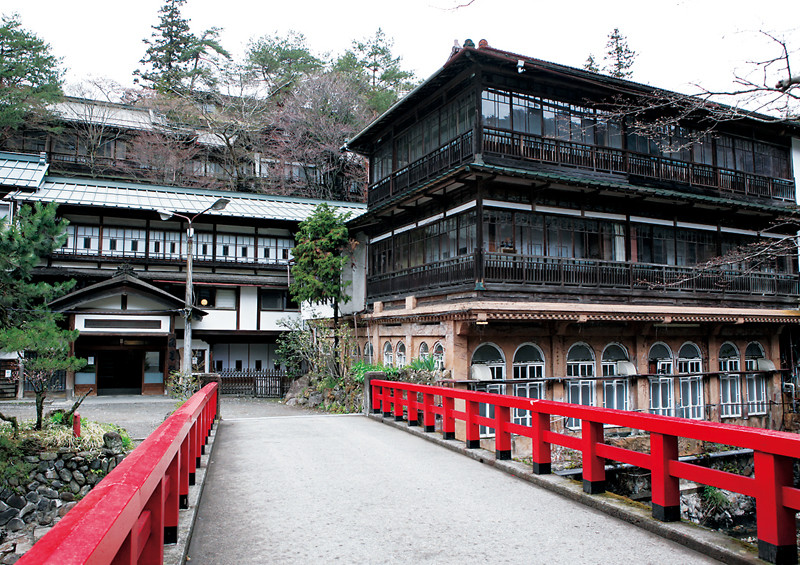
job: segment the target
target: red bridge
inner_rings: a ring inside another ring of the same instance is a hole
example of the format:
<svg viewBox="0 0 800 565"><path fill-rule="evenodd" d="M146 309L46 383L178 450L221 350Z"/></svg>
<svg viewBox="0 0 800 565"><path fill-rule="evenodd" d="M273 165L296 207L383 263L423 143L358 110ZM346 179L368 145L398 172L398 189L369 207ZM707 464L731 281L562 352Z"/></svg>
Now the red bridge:
<svg viewBox="0 0 800 565"><path fill-rule="evenodd" d="M455 439L457 428L468 449L480 448L480 427L494 429L495 457L499 460L511 458L511 434L528 437L532 442L532 467L535 474L551 473L551 446L562 446L582 452L584 492L597 495L605 490L606 462L615 461L650 470L652 481L652 516L656 520L664 522L680 520L680 478L747 495L756 498L759 557L773 563L797 563L797 532L795 514L800 508L800 489L793 487L792 464L800 453L800 437L787 433L485 393L373 379L369 385L371 412L418 427L431 435L439 425L444 439ZM162 563L165 543L175 542L179 507L186 504L187 492L217 411L216 384L210 384L200 391L142 444L18 562L23 565L44 563L75 564ZM753 450L755 474L749 477L678 461L678 438L713 442ZM619 426L650 432L650 454L605 444L603 425ZM551 417L579 419L580 436L551 430ZM514 410L530 413L529 425L514 423L512 416ZM481 416L481 405L493 407L493 417ZM261 422L261 426L278 427L277 421ZM332 417L319 416L330 429Z"/></svg>

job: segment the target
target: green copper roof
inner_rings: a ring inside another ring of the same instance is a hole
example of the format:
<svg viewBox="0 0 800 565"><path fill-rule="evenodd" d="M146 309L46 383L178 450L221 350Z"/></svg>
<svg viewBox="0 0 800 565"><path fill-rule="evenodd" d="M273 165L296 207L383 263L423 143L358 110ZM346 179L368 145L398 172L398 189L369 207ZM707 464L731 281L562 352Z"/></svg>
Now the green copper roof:
<svg viewBox="0 0 800 565"><path fill-rule="evenodd" d="M38 188L41 184L49 167L44 156L9 152L0 152L0 186L9 187L12 189L29 190Z"/></svg>

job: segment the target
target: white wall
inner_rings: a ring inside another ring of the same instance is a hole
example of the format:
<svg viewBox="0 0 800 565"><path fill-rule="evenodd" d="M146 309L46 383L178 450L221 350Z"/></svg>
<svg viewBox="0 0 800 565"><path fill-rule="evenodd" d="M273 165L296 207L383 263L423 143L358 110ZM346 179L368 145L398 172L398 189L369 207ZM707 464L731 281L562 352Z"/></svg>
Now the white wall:
<svg viewBox="0 0 800 565"><path fill-rule="evenodd" d="M237 310L231 310L205 309L208 314L200 320L193 320L192 327L193 330L235 330L237 327ZM182 322L180 326L182 329Z"/></svg>
<svg viewBox="0 0 800 565"><path fill-rule="evenodd" d="M240 287L239 303L240 317L239 322L241 330L256 330L257 328L259 310L258 297L258 287Z"/></svg>
<svg viewBox="0 0 800 565"><path fill-rule="evenodd" d="M343 280L351 282L347 290L348 294L351 296L351 300L340 307L341 312L346 315L360 312L364 310L366 306L366 277L367 261L368 241L365 234L361 233L356 237L358 244L354 250L352 258L350 263L343 273Z"/></svg>
<svg viewBox="0 0 800 565"><path fill-rule="evenodd" d="M283 311L262 311L260 314L260 329L263 331L284 331L286 330L285 326L279 324L279 320L295 320L300 318L300 313L295 311L291 312Z"/></svg>
<svg viewBox="0 0 800 565"><path fill-rule="evenodd" d="M791 153L793 170L796 189L796 202L800 205L800 138L794 137L792 139L792 146Z"/></svg>

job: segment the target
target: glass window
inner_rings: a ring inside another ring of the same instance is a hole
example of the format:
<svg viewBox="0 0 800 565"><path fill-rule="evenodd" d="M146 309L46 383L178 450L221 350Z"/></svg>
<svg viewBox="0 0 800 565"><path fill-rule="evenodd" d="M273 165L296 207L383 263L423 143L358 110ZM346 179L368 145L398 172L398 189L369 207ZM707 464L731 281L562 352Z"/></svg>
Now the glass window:
<svg viewBox="0 0 800 565"><path fill-rule="evenodd" d="M513 369L513 379L543 379L545 375L544 357L540 349L532 344L525 344L518 349L514 356ZM513 395L521 397L535 399L544 399L544 382L535 382L517 383L513 384ZM530 425L531 419L531 411L514 408L513 413L513 422L524 425Z"/></svg>
<svg viewBox="0 0 800 565"><path fill-rule="evenodd" d="M676 411L676 416L686 418L699 419L703 418L703 396L702 377L698 375L680 377L679 381L680 393L680 399ZM702 371L702 358L698 347L692 343L686 343L680 349L677 364L678 374L685 374L698 373Z"/></svg>
<svg viewBox="0 0 800 565"><path fill-rule="evenodd" d="M490 127L511 130L510 100L510 96L500 92L486 90L483 94L482 106L483 124L486 127Z"/></svg>
<svg viewBox="0 0 800 565"><path fill-rule="evenodd" d="M726 417L741 416L741 390L739 369L740 365L739 350L731 343L725 342L720 349L719 358L719 371L726 374L720 375L720 392L721 416Z"/></svg>
<svg viewBox="0 0 800 565"><path fill-rule="evenodd" d="M216 294L216 308L221 309L236 309L236 289L217 289Z"/></svg>
<svg viewBox="0 0 800 565"><path fill-rule="evenodd" d="M384 345L383 358L383 365L387 367L393 366L393 350L391 342L386 341Z"/></svg>
<svg viewBox="0 0 800 565"><path fill-rule="evenodd" d="M420 345L419 350L419 358L424 359L428 358L430 355L428 344L426 342L422 342Z"/></svg>
<svg viewBox="0 0 800 565"><path fill-rule="evenodd" d="M504 379L505 362L501 351L495 346L491 344L483 344L475 350L472 359L472 365L480 365L478 364L488 365L492 379Z"/></svg>
<svg viewBox="0 0 800 565"><path fill-rule="evenodd" d="M747 411L749 415L759 415L766 414L767 410L766 381L766 377L764 373L754 373L746 373L747 405ZM766 357L762 346L756 342L751 342L747 347L745 353L745 369L748 371L758 371L758 360Z"/></svg>
<svg viewBox="0 0 800 565"><path fill-rule="evenodd" d="M364 361L368 364L373 364L373 357L374 355L372 343L368 342L364 346L363 351Z"/></svg>
<svg viewBox="0 0 800 565"><path fill-rule="evenodd" d="M603 380L603 406L606 408L622 410L628 410L628 379ZM628 361L628 355L624 348L618 344L611 344L605 348L602 357L602 372L604 377L609 377L617 375L617 366L620 361Z"/></svg>
<svg viewBox="0 0 800 565"><path fill-rule="evenodd" d="M438 341L434 346L433 355L437 365L437 370L444 370L444 349L443 345Z"/></svg>
<svg viewBox="0 0 800 565"><path fill-rule="evenodd" d="M405 366L406 362L406 350L405 346L403 342L399 342L397 346L396 365L397 367L401 367Z"/></svg>
<svg viewBox="0 0 800 565"><path fill-rule="evenodd" d="M567 392L567 402L575 404L594 405L595 401L595 383L593 379L595 375L595 362L594 353L587 344L575 344L570 349L567 356L567 379L573 379L566 384ZM580 420L570 417L565 425L570 428L576 428L580 426Z"/></svg>
<svg viewBox="0 0 800 565"><path fill-rule="evenodd" d="M650 405L650 413L660 415L670 416L673 415L673 378L669 377L652 377L649 379Z"/></svg>

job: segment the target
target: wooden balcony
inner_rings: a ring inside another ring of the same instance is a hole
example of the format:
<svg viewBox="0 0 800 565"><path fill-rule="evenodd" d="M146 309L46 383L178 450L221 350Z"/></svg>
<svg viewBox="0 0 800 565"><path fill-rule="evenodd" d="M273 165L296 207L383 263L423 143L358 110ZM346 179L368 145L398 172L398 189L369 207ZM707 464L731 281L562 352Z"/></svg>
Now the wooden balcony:
<svg viewBox="0 0 800 565"><path fill-rule="evenodd" d="M468 161L473 154L473 132L469 131L459 137L409 165L399 169L387 177L370 186L368 193L368 203L370 207L383 203L408 192L420 184L433 178L442 173Z"/></svg>
<svg viewBox="0 0 800 565"><path fill-rule="evenodd" d="M483 252L380 275L368 277L368 295L372 300L406 293L451 288L483 282L487 290L493 290L492 285L519 285L520 292L531 287L548 287L556 292L560 290L610 294L604 291L625 291L644 296L709 296L715 299L745 299L749 297L784 302L788 299L800 297L800 285L797 275L759 272L741 272L729 270L710 270L687 267L582 259L571 259Z"/></svg>
<svg viewBox="0 0 800 565"><path fill-rule="evenodd" d="M481 133L481 152L485 159L497 158L519 160L519 168L531 168L532 163L539 163L674 183L698 189L715 191L719 196L737 195L748 198L767 199L780 204L795 204L795 183L791 180L774 178L696 163L691 163L618 149L581 144L515 132L484 128ZM471 160L473 153L473 132L469 131L453 141L370 186L367 200L370 207L382 204L409 192L421 184Z"/></svg>
<svg viewBox="0 0 800 565"><path fill-rule="evenodd" d="M683 162L678 160L617 149L593 146L486 128L483 132L483 152L486 157L490 155L523 159L602 172L615 173L677 183L699 188L716 190L721 196L731 194L752 197L795 202L794 181L773 178L700 164Z"/></svg>

